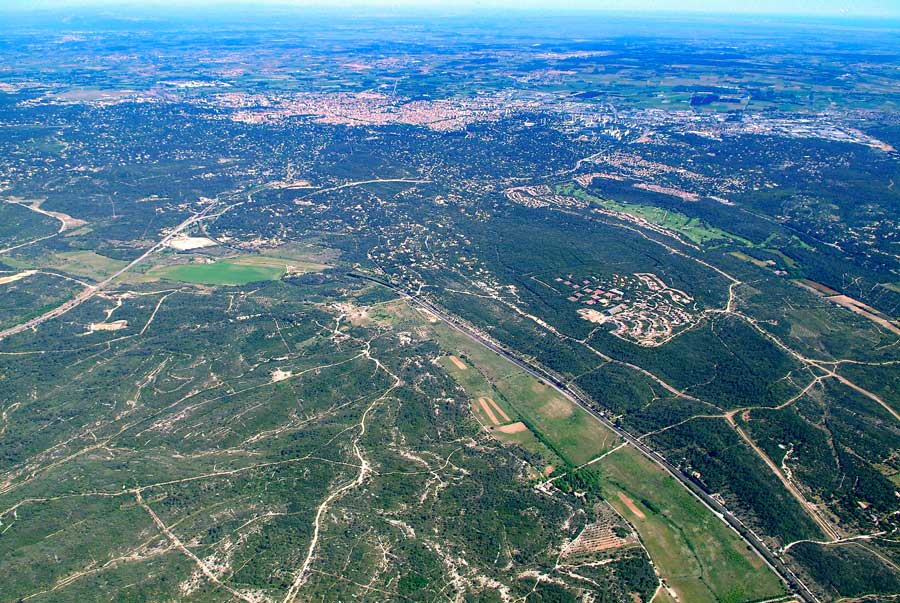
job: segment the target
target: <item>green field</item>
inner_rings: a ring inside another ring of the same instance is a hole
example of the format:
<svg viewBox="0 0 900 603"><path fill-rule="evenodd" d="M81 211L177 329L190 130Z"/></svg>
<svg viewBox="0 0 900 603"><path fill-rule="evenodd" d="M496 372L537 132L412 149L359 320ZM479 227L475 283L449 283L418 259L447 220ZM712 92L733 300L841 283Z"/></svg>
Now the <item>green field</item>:
<svg viewBox="0 0 900 603"><path fill-rule="evenodd" d="M440 345L450 353L460 356L471 367L463 371L444 358L442 365L475 401L482 396L492 397L515 420L521 420L550 448L570 466L576 466L588 462L620 443L619 438L584 410L515 365L443 324L436 324L431 327Z"/></svg>
<svg viewBox="0 0 900 603"><path fill-rule="evenodd" d="M738 603L776 597L786 592L777 577L753 551L729 528L717 518L672 477L631 447L626 447L609 455L594 466L602 478L605 498L637 529L646 548L667 582L679 594L680 601ZM620 492L626 495L644 515L643 519L632 512L619 496Z"/></svg>
<svg viewBox="0 0 900 603"><path fill-rule="evenodd" d="M6 258L5 263L18 268L27 269L41 269L58 271L72 276L96 280L98 281L110 276L125 266L127 262L115 259L87 250L70 251L49 253L36 258Z"/></svg>
<svg viewBox="0 0 900 603"><path fill-rule="evenodd" d="M779 579L741 539L670 476L631 447L624 447L585 469L597 473L603 485L603 496L637 529L650 556L681 601L737 603L775 597L786 593ZM579 407L561 397L553 390L506 360L440 323L430 327L441 347L460 357L469 366L463 371L446 356L439 363L474 398L491 395L514 420L522 420L534 431L536 436L570 465L580 465L613 448L621 440ZM643 520L633 513L618 495L621 491L645 514ZM670 601L664 592L656 601Z"/></svg>
<svg viewBox="0 0 900 603"><path fill-rule="evenodd" d="M238 258L207 263L180 264L153 269L147 273L148 277L158 278L166 280L208 285L236 286L256 282L277 280L283 277L289 269L294 273L317 271L326 267L325 265L267 256L247 256Z"/></svg>
<svg viewBox="0 0 900 603"><path fill-rule="evenodd" d="M165 280L169 280L208 285L244 285L252 282L276 280L282 277L286 271L282 268L267 266L250 266L226 262L217 262L210 264L192 264L172 266L155 271L154 274Z"/></svg>
<svg viewBox="0 0 900 603"><path fill-rule="evenodd" d="M730 242L750 246L751 242L741 237L712 226L697 218L693 218L680 213L656 206L627 203L600 198L592 195L572 184L568 184L557 187L557 192L599 205L611 210L642 218L653 224L678 233L684 236L689 240L698 245L717 242Z"/></svg>
<svg viewBox="0 0 900 603"><path fill-rule="evenodd" d="M471 399L471 409L481 423L490 429L491 423L489 419L481 409L477 401L481 396L490 397L515 421L521 420L521 416L510 405L487 381L483 374L479 370L467 362L468 368L464 370L457 368L453 362L447 357L441 357L438 362L441 366L460 386L464 388ZM564 465L564 461L534 433L530 430L513 434L508 434L493 430L493 435L503 442L514 443L531 452L540 456L553 468Z"/></svg>

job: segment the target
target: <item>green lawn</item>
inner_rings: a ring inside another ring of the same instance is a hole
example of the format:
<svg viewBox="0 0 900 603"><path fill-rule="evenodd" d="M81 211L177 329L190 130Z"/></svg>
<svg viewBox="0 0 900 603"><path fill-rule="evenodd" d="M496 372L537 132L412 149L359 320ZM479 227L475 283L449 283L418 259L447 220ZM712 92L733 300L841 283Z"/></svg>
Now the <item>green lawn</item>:
<svg viewBox="0 0 900 603"><path fill-rule="evenodd" d="M212 263L196 263L167 266L153 269L146 274L147 277L207 285L243 285L254 282L277 280L284 276L290 268L292 274L320 271L329 267L327 265L308 261L265 255L249 255L218 261Z"/></svg>
<svg viewBox="0 0 900 603"><path fill-rule="evenodd" d="M462 371L448 361L442 361L442 365L460 384L474 400L482 396L492 397L514 420L522 420L543 441L570 465L580 465L615 447L621 440L584 410L515 365L442 324L433 324L432 329L438 342L447 352L461 357L470 368Z"/></svg>
<svg viewBox="0 0 900 603"><path fill-rule="evenodd" d="M228 261L221 261L208 264L189 264L170 266L153 271L154 276L167 280L210 285L241 285L260 281L277 280L285 274L285 266L251 265L246 265Z"/></svg>
<svg viewBox="0 0 900 603"><path fill-rule="evenodd" d="M690 217L678 212L655 206L622 202L596 197L571 184L567 184L557 187L557 191L561 194L568 195L596 204L611 210L642 218L653 224L681 234L694 243L700 245L713 242L732 242L750 246L751 242L743 238L718 228L712 226L697 218Z"/></svg>
<svg viewBox="0 0 900 603"><path fill-rule="evenodd" d="M609 455L594 466L602 477L605 498L637 529L648 552L671 587L678 593L680 600L695 603L738 603L776 597L786 592L778 578L754 552L729 528L672 477L631 447L625 447ZM644 515L643 520L632 512L619 496L620 492L625 494Z"/></svg>

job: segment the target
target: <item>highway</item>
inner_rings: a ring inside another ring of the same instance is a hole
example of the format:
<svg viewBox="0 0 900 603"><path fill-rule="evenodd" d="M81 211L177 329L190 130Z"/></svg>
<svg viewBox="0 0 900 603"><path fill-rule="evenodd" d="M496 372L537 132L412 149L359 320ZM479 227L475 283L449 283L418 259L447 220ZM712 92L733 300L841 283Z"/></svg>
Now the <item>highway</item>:
<svg viewBox="0 0 900 603"><path fill-rule="evenodd" d="M822 603L797 575L759 538L726 508L689 477L660 454L592 408L590 403L543 367L523 361L501 345L494 342L420 296L411 294L393 284L371 276L357 273L350 273L355 277L375 282L389 288L402 297L425 309L455 330L484 347L501 356L552 387L562 395L588 412L598 421L663 469L677 480L703 504L738 534L805 603Z"/></svg>

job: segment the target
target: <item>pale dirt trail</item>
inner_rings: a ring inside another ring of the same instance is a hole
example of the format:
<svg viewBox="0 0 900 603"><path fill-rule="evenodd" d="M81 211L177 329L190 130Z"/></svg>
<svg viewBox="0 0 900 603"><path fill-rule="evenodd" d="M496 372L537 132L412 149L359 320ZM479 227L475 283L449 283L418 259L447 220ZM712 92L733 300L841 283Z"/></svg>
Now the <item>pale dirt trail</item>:
<svg viewBox="0 0 900 603"><path fill-rule="evenodd" d="M193 561L208 580L223 589L234 597L248 603L257 603L256 601L222 583L209 568L206 564L184 545L178 537L166 526L152 509L142 498L140 491L135 491L135 497L137 502L150 516L159 529L172 543L172 544Z"/></svg>
<svg viewBox="0 0 900 603"><path fill-rule="evenodd" d="M53 309L39 316L18 325L0 331L0 340L35 327L51 319L61 316L89 300L108 286L120 276L142 262L148 257L165 246L168 241L190 226L208 217L213 205L185 220L177 226L167 235L137 258L106 279L95 285L90 285L72 299Z"/></svg>
<svg viewBox="0 0 900 603"><path fill-rule="evenodd" d="M795 485L789 480L767 455L733 419L733 414L728 414L726 419L731 427L766 465L786 489L795 499L826 535L835 540L841 538L836 529L825 519L814 505L808 501Z"/></svg>
<svg viewBox="0 0 900 603"><path fill-rule="evenodd" d="M34 466L20 465L5 473L0 474L0 494L6 494L30 482L50 470L82 456L90 452L104 448L128 431L148 423L188 400L210 391L223 387L224 383L219 383L211 387L195 391L150 415L132 422L127 422L114 433L101 441L94 443L47 464ZM250 469L270 465L276 465L306 460L306 456L299 459L262 464L229 471L222 471L154 485L164 485L170 483L180 483L241 472ZM297 379L309 373L349 363L361 357L367 357L364 350L358 354L347 359L324 365L315 366L291 375L290 379ZM225 397L239 395L251 391L270 386L271 381L241 389L198 403L203 404L213 403ZM123 419L135 411L134 406L117 417L115 421ZM40 454L45 455L69 441L58 444ZM134 433L136 438L144 433L145 428ZM27 473L26 477L16 480ZM141 488L146 489L152 485Z"/></svg>
<svg viewBox="0 0 900 603"><path fill-rule="evenodd" d="M394 379L394 383L379 397L372 402L363 413L357 426L358 432L352 440L353 451L359 462L359 471L355 479L338 488L329 494L318 507L313 524L313 534L303 564L295 573L293 582L282 603L293 603L302 587L306 582L319 540L323 517L330 504L351 490L361 486L371 471L371 465L364 455L360 446L360 441L366 432L366 420L370 412L385 399L402 383L401 379L387 368L376 358L370 355L370 343L367 342L367 347L363 354L367 358L375 363L377 368L383 370Z"/></svg>
<svg viewBox="0 0 900 603"><path fill-rule="evenodd" d="M26 270L9 276L0 277L0 285L9 284L28 277L38 273L38 270Z"/></svg>

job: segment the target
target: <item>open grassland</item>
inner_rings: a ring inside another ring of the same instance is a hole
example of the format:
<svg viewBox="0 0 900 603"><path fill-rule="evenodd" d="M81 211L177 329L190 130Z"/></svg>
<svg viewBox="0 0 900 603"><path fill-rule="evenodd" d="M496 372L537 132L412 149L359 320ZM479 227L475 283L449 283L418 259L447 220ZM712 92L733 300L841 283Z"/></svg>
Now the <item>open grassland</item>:
<svg viewBox="0 0 900 603"><path fill-rule="evenodd" d="M281 278L285 273L283 268L251 266L236 264L229 262L217 262L209 264L191 264L172 266L155 271L151 274L165 280L178 281L198 284L215 285L242 285L253 282L275 280Z"/></svg>
<svg viewBox="0 0 900 603"><path fill-rule="evenodd" d="M196 284L234 286L256 282L278 280L288 273L295 274L317 271L327 267L326 265L262 255L242 257L208 263L198 263L174 265L155 269L147 273L148 277Z"/></svg>
<svg viewBox="0 0 900 603"><path fill-rule="evenodd" d="M459 357L472 368L461 369L448 358L442 360L442 365L475 401L483 397L492 399L505 411L513 421L520 420L570 465L576 466L587 462L617 445L620 441L616 435L601 424L588 413L512 363L472 341L443 324L434 324L431 328L441 346ZM492 421L479 403L472 406L485 424L490 425Z"/></svg>
<svg viewBox="0 0 900 603"><path fill-rule="evenodd" d="M25 269L38 269L54 271L75 277L99 281L113 274L125 266L127 262L107 257L90 250L79 250L77 251L53 252L33 258L24 257L8 258L3 260L9 265Z"/></svg>
<svg viewBox="0 0 900 603"><path fill-rule="evenodd" d="M697 245L720 242L732 242L750 246L750 241L721 229L712 226L697 218L689 216L660 207L622 202L597 197L570 184L559 186L558 190L561 194L570 195L582 200L594 203L610 210L623 213L643 219L653 224L682 235Z"/></svg>
<svg viewBox="0 0 900 603"><path fill-rule="evenodd" d="M738 603L776 597L785 593L784 588L776 576L755 553L749 550L740 538L681 486L677 481L631 447L625 447L609 455L595 465L602 479L605 498L634 525L650 555L671 588L678 594L679 600L695 603L710 602Z"/></svg>
<svg viewBox="0 0 900 603"><path fill-rule="evenodd" d="M497 429L494 422L479 401L491 396L497 396L497 392L490 385L483 374L476 368L463 364L463 369L453 361L454 357L444 356L437 361L441 366L466 392L472 400L471 409L481 424L490 429L493 436L504 442L517 444L526 450L539 455L545 459L550 467L562 464L561 460L554 451L543 442L529 429L512 433L505 433ZM498 402L496 397L491 399L513 419L518 421L519 415L502 399ZM491 405L487 405L487 409L492 410L496 414Z"/></svg>
<svg viewBox="0 0 900 603"><path fill-rule="evenodd" d="M561 396L557 392L526 373L522 372L511 376L497 384L499 390L505 392L507 397L514 396L523 417L528 419L544 436L551 440L572 464L579 465L587 462L618 445L620 439L578 406Z"/></svg>

